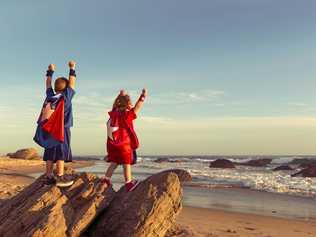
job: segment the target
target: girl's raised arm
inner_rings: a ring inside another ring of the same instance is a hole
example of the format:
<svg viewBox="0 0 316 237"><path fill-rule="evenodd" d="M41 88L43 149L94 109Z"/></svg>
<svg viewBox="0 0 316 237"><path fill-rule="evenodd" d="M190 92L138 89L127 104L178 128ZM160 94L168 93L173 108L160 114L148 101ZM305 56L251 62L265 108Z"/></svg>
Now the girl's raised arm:
<svg viewBox="0 0 316 237"><path fill-rule="evenodd" d="M148 93L147 89L144 88L142 91L142 94L140 96L133 109L135 110L133 111L137 114L141 109L144 103L146 97Z"/></svg>

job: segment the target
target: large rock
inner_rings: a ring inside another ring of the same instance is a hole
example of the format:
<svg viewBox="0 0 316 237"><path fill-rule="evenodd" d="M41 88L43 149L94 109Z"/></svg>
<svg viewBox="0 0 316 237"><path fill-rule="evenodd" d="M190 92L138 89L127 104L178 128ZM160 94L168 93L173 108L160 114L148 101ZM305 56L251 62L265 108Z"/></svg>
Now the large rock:
<svg viewBox="0 0 316 237"><path fill-rule="evenodd" d="M39 159L41 158L36 149L34 148L25 148L27 149L22 149L17 151L14 153L8 153L7 156L11 158L19 159L23 159L30 160Z"/></svg>
<svg viewBox="0 0 316 237"><path fill-rule="evenodd" d="M180 183L187 183L192 181L192 177L189 172L186 171L182 169L169 169L171 170L166 170L161 172L160 174L173 172L174 173L178 176Z"/></svg>
<svg viewBox="0 0 316 237"><path fill-rule="evenodd" d="M91 174L87 173L76 174L68 169L68 175L72 175L75 181L71 187L62 189L55 186L47 186L43 185L43 176L42 176L16 196L6 201L0 208L0 236L12 237L21 236L30 236L34 237L47 236L61 237L66 236L80 236L86 229L99 213L108 207L115 195L115 193L112 188L105 189L104 185L102 185L97 177Z"/></svg>
<svg viewBox="0 0 316 237"><path fill-rule="evenodd" d="M168 231L165 236L166 237L195 237L200 236L194 232L189 226L184 226L176 224L170 229Z"/></svg>
<svg viewBox="0 0 316 237"><path fill-rule="evenodd" d="M258 167L264 167L271 163L272 161L273 160L268 158L265 158L261 159L252 160L242 163L236 163L239 165L249 166Z"/></svg>
<svg viewBox="0 0 316 237"><path fill-rule="evenodd" d="M314 160L308 163L304 163L299 165L298 168L308 168L308 167L316 165L316 161Z"/></svg>
<svg viewBox="0 0 316 237"><path fill-rule="evenodd" d="M287 165L283 165L279 166L273 169L273 171L287 171L290 170L288 171L294 170L291 166Z"/></svg>
<svg viewBox="0 0 316 237"><path fill-rule="evenodd" d="M298 165L303 168L304 166L304 168L312 164L316 163L316 160L311 158L295 158L297 159L293 159L289 164L294 165Z"/></svg>
<svg viewBox="0 0 316 237"><path fill-rule="evenodd" d="M292 175L292 177L316 177L316 164L312 164L314 165L310 165L306 168Z"/></svg>
<svg viewBox="0 0 316 237"><path fill-rule="evenodd" d="M175 223L175 218L181 209L182 191L179 179L177 175L171 171L169 172L162 172L149 177L145 181L141 182L137 188L132 192L126 192L124 187L119 190L115 198L108 209L97 219L95 225L91 227L87 235L95 237L103 236L120 237L126 236L131 237L143 237L147 236L154 237L163 237L167 232Z"/></svg>
<svg viewBox="0 0 316 237"><path fill-rule="evenodd" d="M234 163L229 160L225 159L218 159L216 160L211 162L209 167L212 168L235 168L235 167Z"/></svg>

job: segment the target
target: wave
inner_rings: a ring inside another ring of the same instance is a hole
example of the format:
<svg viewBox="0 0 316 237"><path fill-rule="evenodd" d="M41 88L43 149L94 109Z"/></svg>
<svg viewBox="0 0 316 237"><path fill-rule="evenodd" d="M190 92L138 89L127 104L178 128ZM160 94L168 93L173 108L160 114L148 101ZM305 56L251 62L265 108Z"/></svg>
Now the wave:
<svg viewBox="0 0 316 237"><path fill-rule="evenodd" d="M202 157L200 156L183 156L185 157L163 156L164 162L154 162L158 159L162 157L158 156L149 157L145 156L140 156L138 160L138 164L133 167L134 176L142 179L154 173L173 168L178 168L187 170L193 176L193 181L190 185L195 187L218 188L228 188L232 187L243 188L248 188L263 191L278 193L284 193L294 195L316 197L316 178L291 177L291 175L299 170L287 171L273 171L274 168L282 164L295 163L292 167L298 167L296 163L305 162L310 159L311 161L316 160L316 156L278 156L270 157L272 160L271 164L265 167L259 167L239 166L235 169L213 169L209 168L209 162L220 157L217 156ZM234 162L245 162L253 159L264 158L259 156L223 156L222 158L228 159ZM97 172L98 174L104 174L104 170L107 165L103 162L97 162L95 166L91 168L87 168L87 171Z"/></svg>

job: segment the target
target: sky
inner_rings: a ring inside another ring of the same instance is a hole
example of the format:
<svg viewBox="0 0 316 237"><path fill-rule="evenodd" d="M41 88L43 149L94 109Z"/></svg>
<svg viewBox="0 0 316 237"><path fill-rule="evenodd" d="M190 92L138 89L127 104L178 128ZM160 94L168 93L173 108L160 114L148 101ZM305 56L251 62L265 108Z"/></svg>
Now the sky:
<svg viewBox="0 0 316 237"><path fill-rule="evenodd" d="M136 101L143 86L149 89L149 97L135 124L141 142L140 155L181 155L316 154L316 97L314 92L316 87L316 33L315 29L316 15L316 2L312 0L138 0L131 1L115 0L59 0L51 1L35 0L25 1L12 0L0 2L0 155L25 147L37 147L32 140L35 130L38 114L45 96L45 71L49 63L56 63L56 76L68 75L67 61L73 59L77 61L77 80L76 95L73 102L75 123L72 132L73 153L77 155L105 155L105 149L107 112L119 90L125 88Z"/></svg>

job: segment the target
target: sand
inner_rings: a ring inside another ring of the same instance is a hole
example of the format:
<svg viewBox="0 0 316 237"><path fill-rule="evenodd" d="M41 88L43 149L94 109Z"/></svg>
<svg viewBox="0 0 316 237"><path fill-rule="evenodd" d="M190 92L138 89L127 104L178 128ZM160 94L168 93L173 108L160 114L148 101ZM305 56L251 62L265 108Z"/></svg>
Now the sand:
<svg viewBox="0 0 316 237"><path fill-rule="evenodd" d="M247 214L235 212L230 212L218 210L189 207L184 207L177 219L177 223L181 227L182 231L178 231L176 236L205 237L253 237L309 237L316 236L316 220L311 220L307 221L274 217L252 214ZM26 160L12 159L5 157L0 157L0 205L6 199L15 195L25 187L34 181L34 177L29 174L44 172L45 167L45 163L39 160L29 161ZM91 161L76 161L69 166L77 168L92 166L95 162Z"/></svg>
<svg viewBox="0 0 316 237"><path fill-rule="evenodd" d="M186 230L187 235L182 235L185 236L232 237L240 236L241 237L292 237L309 237L316 236L316 221L306 221L265 216L250 214L246 214L234 212L229 212L218 210L205 209L201 208L184 207L177 220L178 224Z"/></svg>

